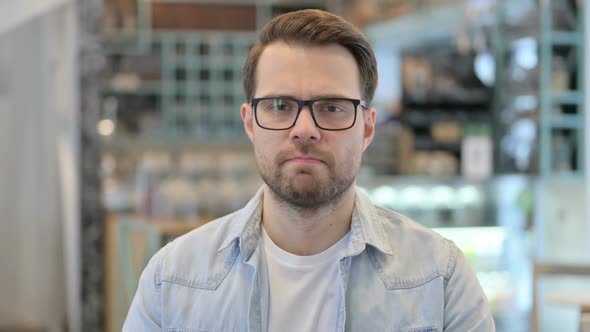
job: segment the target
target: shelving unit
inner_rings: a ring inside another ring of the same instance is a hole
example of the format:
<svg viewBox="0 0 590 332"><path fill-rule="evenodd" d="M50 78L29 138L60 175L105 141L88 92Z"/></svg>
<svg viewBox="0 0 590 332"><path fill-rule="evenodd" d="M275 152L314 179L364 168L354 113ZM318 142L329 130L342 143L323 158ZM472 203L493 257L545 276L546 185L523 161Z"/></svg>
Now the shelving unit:
<svg viewBox="0 0 590 332"><path fill-rule="evenodd" d="M246 139L241 120L240 109L244 99L242 88L242 71L244 62L250 49L256 41L256 29L275 15L303 8L323 8L323 2L312 1L304 2L286 1L262 3L255 1L198 1L193 3L168 1L137 0L137 31L106 36L103 44L112 76L104 84L103 95L108 104L103 111L103 118L113 121L116 127L114 135L105 138L105 143L112 145L123 141L127 143L134 141L141 146L145 142L166 142L171 145L189 142L238 142ZM194 22L186 17L179 17L177 23L169 18L186 10L201 15L207 11L214 12L220 10L246 12L252 17L239 17L245 20L241 27L229 30L200 28L189 28L186 24L206 25L215 23ZM257 21L254 25L249 24L251 20Z"/></svg>
<svg viewBox="0 0 590 332"><path fill-rule="evenodd" d="M515 21L508 19L512 7L517 5L511 0L498 0L494 8L495 23L491 34L494 52L495 74L494 104L493 108L494 122L498 124L494 136L494 145L497 147L494 152L494 166L498 174L533 174L538 172L538 143L537 131L539 95L538 58L537 52L532 45L536 45L539 33L538 13L536 7L524 9L519 14L521 19ZM528 67L523 67L516 58L519 51L519 43L524 42L529 44L528 57ZM534 129L527 131L526 127Z"/></svg>
<svg viewBox="0 0 590 332"><path fill-rule="evenodd" d="M507 22L507 5L511 0L501 0L496 3L496 28L494 32L494 46L496 53L496 89L494 105L496 121L501 124L495 140L498 147L495 154L496 168L502 173L514 172L536 174L545 180L583 177L584 161L584 100L583 95L584 83L582 78L584 57L582 6L584 2L547 0L540 1L517 26L511 25ZM511 136L509 132L522 118L535 124L535 131L529 143L531 151L528 158L528 167L514 166L505 150L505 140ZM531 68L522 68L515 64L518 51L517 43L528 39L538 51L534 52L538 59L532 60ZM510 76L519 76L518 80Z"/></svg>
<svg viewBox="0 0 590 332"><path fill-rule="evenodd" d="M147 134L168 141L173 141L181 139L196 140L230 140L244 137L239 110L244 98L241 85L241 73L244 60L256 37L254 32L156 32L152 32L149 48L154 58L159 60L159 64L154 73L158 80L143 82L139 77L139 83L127 88L107 85L103 91L103 95L117 98L124 108L126 103L132 103L134 98L150 102L145 98L152 98L151 105L145 107L155 111L159 132ZM138 123L147 110L125 109L120 112L135 112L132 122Z"/></svg>
<svg viewBox="0 0 590 332"><path fill-rule="evenodd" d="M467 128L474 125L478 126L492 122L492 90L484 86L475 76L473 69L473 55L460 55L455 51L453 43L449 42L445 45L427 46L423 49L407 51L404 56L402 107L400 122L412 132L414 154L422 154L423 161L430 159L428 168L436 168L444 164L454 169L442 172L441 176L455 176L461 173L460 169L464 139ZM418 168L419 161L414 161L414 168Z"/></svg>
<svg viewBox="0 0 590 332"><path fill-rule="evenodd" d="M241 83L241 74L243 63L249 49L255 43L255 33L246 32L242 33L234 32L183 33L155 33L153 39L161 44L162 57L161 106L163 116L164 130L168 136L180 136L198 139L230 139L244 136L239 109L244 100Z"/></svg>
<svg viewBox="0 0 590 332"><path fill-rule="evenodd" d="M571 177L578 178L583 176L584 172L585 149L584 144L584 101L583 97L584 85L583 77L585 56L584 51L584 25L582 13L583 2L542 0L541 4L540 31L540 110L539 124L540 130L540 174L542 178L547 179L558 177ZM568 77L565 88L556 86L555 63L559 58L566 61L567 70L572 76ZM565 17L568 24L559 24L556 19L556 12L560 12L560 17ZM558 155L558 150L566 149L572 147L572 151L562 151L562 155Z"/></svg>

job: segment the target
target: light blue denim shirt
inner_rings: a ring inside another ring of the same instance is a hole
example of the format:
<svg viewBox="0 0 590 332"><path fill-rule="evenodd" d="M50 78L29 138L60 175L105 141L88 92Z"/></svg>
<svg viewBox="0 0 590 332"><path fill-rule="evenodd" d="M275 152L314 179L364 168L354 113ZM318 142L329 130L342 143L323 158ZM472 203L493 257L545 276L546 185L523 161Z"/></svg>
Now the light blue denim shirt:
<svg viewBox="0 0 590 332"><path fill-rule="evenodd" d="M357 190L349 240L345 253L338 263L343 300L338 310L337 331L394 331L415 332L438 331L495 331L494 323L484 294L474 273L460 250L452 242L399 214L373 205L368 198ZM137 291L122 331L267 331L267 323L269 291L264 251L260 249L262 198L262 188L244 208L201 227L169 243L156 254L142 273Z"/></svg>

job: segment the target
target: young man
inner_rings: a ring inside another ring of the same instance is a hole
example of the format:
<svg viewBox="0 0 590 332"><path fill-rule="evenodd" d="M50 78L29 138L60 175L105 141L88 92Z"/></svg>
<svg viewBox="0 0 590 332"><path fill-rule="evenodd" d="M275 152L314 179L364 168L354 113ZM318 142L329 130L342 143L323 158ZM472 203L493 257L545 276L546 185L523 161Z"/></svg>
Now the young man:
<svg viewBox="0 0 590 332"><path fill-rule="evenodd" d="M337 16L317 10L303 10L274 18L262 31L259 42L252 50L245 65L244 84L247 101L241 109L245 129L252 143L264 185L243 209L212 222L170 243L154 256L144 271L123 331L456 331L494 331L494 324L484 293L462 253L453 243L398 214L375 206L355 188L355 177L360 167L362 155L374 136L376 110L370 106L377 80L376 62L371 47L359 30Z"/></svg>

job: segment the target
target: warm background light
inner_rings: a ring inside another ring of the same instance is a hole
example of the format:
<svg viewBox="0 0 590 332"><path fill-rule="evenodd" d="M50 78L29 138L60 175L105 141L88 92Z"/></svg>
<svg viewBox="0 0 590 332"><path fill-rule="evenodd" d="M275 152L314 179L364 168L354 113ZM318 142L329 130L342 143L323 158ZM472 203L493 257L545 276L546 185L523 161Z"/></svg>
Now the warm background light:
<svg viewBox="0 0 590 332"><path fill-rule="evenodd" d="M97 125L97 129L100 135L105 136L109 136L113 134L115 130L115 125L113 121L109 119L104 119L99 121Z"/></svg>

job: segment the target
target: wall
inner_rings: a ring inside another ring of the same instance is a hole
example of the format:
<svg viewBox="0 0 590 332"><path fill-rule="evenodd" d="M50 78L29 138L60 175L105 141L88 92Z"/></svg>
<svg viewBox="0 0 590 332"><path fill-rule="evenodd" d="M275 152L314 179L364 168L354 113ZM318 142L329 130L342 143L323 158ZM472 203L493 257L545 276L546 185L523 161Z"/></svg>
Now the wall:
<svg viewBox="0 0 590 332"><path fill-rule="evenodd" d="M68 242L63 236L65 221L72 221L72 194L68 205L63 199L64 189L72 189L76 174L62 174L58 165L65 162L58 159L66 152L62 147L58 152L58 136L66 148L71 164L75 156L73 140L77 126L72 117L72 94L74 84L65 78L69 73L67 51L62 37L66 27L62 7L44 16L30 19L25 23L0 33L0 256L0 329L10 327L42 328L47 331L64 331L66 317L67 294L64 252Z"/></svg>

